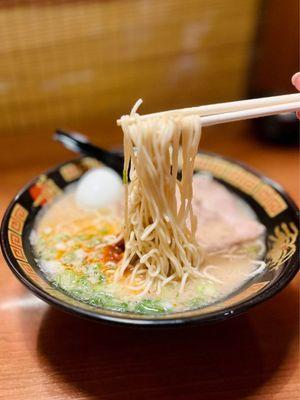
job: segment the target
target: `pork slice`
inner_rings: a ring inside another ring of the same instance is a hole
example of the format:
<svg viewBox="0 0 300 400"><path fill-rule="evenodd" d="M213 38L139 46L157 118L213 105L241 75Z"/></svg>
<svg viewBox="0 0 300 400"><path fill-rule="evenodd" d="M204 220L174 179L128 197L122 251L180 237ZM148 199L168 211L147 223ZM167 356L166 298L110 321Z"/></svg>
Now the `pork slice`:
<svg viewBox="0 0 300 400"><path fill-rule="evenodd" d="M195 215L198 217L198 225L196 235L199 242L208 250L220 250L242 242L255 239L262 235L265 229L263 225L257 221L249 210L241 204L241 201L221 184L217 182L210 177L205 175L195 175L193 181L193 200L192 202Z"/></svg>

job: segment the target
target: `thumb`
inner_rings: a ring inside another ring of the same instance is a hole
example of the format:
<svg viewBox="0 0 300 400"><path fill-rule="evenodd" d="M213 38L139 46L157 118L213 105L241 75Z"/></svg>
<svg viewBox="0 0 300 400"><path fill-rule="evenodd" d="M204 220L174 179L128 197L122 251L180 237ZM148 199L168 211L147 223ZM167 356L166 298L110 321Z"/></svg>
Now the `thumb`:
<svg viewBox="0 0 300 400"><path fill-rule="evenodd" d="M298 72L294 74L291 80L293 85L300 91L300 72Z"/></svg>

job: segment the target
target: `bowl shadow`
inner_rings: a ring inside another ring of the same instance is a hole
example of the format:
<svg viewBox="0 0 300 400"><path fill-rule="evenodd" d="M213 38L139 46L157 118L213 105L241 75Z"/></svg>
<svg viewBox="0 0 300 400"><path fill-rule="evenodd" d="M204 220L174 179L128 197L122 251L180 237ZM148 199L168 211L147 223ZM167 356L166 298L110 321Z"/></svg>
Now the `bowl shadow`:
<svg viewBox="0 0 300 400"><path fill-rule="evenodd" d="M297 318L291 318L287 321L281 311L284 302L297 309L297 290L284 290L277 298L281 302L279 309L277 299L273 299L242 316L216 324L195 327L158 329L130 328L106 325L78 318L50 307L41 324L37 343L39 357L53 369L60 380L73 386L88 399L165 399L241 400L254 392L275 373L288 351L290 342L297 333Z"/></svg>

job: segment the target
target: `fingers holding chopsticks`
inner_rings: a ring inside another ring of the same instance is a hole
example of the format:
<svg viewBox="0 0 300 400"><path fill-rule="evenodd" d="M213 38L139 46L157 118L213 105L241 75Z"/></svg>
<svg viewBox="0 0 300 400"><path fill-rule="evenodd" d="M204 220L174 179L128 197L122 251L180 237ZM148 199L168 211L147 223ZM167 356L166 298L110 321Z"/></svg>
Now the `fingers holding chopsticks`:
<svg viewBox="0 0 300 400"><path fill-rule="evenodd" d="M291 80L293 85L295 86L298 91L300 91L300 72L298 72L294 74ZM296 113L298 118L300 119L300 111L297 111Z"/></svg>

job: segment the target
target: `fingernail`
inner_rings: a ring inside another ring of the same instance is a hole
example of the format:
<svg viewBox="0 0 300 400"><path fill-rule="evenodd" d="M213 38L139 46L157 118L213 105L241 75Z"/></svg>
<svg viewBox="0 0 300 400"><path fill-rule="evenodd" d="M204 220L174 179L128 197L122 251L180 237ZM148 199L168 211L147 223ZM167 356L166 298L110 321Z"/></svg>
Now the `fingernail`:
<svg viewBox="0 0 300 400"><path fill-rule="evenodd" d="M299 78L300 80L300 72L296 72L298 73L295 73L292 77L291 81L294 86L296 85L296 82Z"/></svg>

